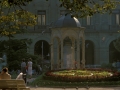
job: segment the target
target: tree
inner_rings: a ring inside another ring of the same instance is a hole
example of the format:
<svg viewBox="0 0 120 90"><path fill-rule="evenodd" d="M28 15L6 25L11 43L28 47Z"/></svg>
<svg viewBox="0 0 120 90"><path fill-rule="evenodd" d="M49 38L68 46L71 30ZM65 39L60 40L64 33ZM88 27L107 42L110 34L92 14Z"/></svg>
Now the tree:
<svg viewBox="0 0 120 90"><path fill-rule="evenodd" d="M17 33L21 33L25 32L27 26L34 26L36 23L36 17L35 15L31 13L26 10L23 9L23 8L25 5L26 4L30 1L32 0L1 0L0 3L0 34L3 36L13 37L13 35Z"/></svg>
<svg viewBox="0 0 120 90"><path fill-rule="evenodd" d="M28 53L27 52L27 48L28 48L26 44L31 44L32 43L31 39L19 39L21 40L13 39L8 40L10 41L3 40L5 41L0 41L0 57L2 57L4 52L5 54L6 52L7 58L7 65L11 71L11 68L13 70L14 69L15 70L20 69L20 66L22 58L25 58L26 59L26 63L28 58L32 58L33 60L33 66L35 69L35 65L39 63L40 60L39 59L37 55L32 55ZM8 45L9 42L9 47Z"/></svg>
<svg viewBox="0 0 120 90"><path fill-rule="evenodd" d="M26 31L28 29L25 27L30 26L34 26L36 23L36 16L30 12L26 11L28 10L23 9L25 5L26 5L32 0L0 0L0 35L3 36L7 36L8 38L8 40L7 41L3 40L5 41L0 41L0 55L1 57L4 51L6 53L8 58L7 59L8 65L10 68L11 69L15 68L15 69L19 68L19 64L21 63L21 59L28 56L32 56L31 55L27 53L27 48L28 48L26 44L25 43L29 44L30 42L31 41L27 39L23 39L19 40L13 39L15 34L22 33Z"/></svg>
<svg viewBox="0 0 120 90"><path fill-rule="evenodd" d="M79 17L83 18L81 17L91 16L97 13L103 13L101 14L108 12L109 13L113 12L111 11L116 8L119 3L120 5L120 2L116 0L58 0L61 2L60 7L63 7L71 11L69 12L73 14L73 16Z"/></svg>

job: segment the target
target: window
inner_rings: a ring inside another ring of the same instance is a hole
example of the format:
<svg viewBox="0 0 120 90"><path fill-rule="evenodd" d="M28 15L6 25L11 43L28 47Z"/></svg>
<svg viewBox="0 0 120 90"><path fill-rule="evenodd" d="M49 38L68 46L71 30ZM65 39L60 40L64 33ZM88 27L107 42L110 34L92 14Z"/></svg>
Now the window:
<svg viewBox="0 0 120 90"><path fill-rule="evenodd" d="M38 10L38 18L37 19L38 25L45 25L46 23L46 11L44 10Z"/></svg>
<svg viewBox="0 0 120 90"><path fill-rule="evenodd" d="M116 24L119 25L119 18L120 20L119 14L116 14Z"/></svg>
<svg viewBox="0 0 120 90"><path fill-rule="evenodd" d="M91 16L87 16L87 25L91 25Z"/></svg>
<svg viewBox="0 0 120 90"><path fill-rule="evenodd" d="M120 23L120 11L118 10L114 10L112 13L112 18L111 16L112 20L111 23L112 21L112 25L119 25Z"/></svg>

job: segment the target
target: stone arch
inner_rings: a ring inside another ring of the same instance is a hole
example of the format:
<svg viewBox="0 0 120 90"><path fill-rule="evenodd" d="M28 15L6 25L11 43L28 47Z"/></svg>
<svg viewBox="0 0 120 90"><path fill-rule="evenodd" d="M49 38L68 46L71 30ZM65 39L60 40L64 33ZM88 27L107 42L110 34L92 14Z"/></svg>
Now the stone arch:
<svg viewBox="0 0 120 90"><path fill-rule="evenodd" d="M89 40L93 42L94 46L94 48L95 48L99 47L99 43L97 39L90 37L86 37L86 40Z"/></svg>
<svg viewBox="0 0 120 90"><path fill-rule="evenodd" d="M34 47L34 54L42 56L42 60L43 59L47 59L47 56L50 52L50 47L48 42L44 40L40 40L38 41L37 41ZM45 58L43 58L43 57L44 57Z"/></svg>
<svg viewBox="0 0 120 90"><path fill-rule="evenodd" d="M74 37L76 40L78 35L79 35L74 31L73 30L64 30L64 34L63 34L63 40L66 36L69 36L69 37ZM68 33L68 32L70 32ZM69 33L71 33L69 34Z"/></svg>
<svg viewBox="0 0 120 90"><path fill-rule="evenodd" d="M108 58L109 56L109 61L111 64L114 60L117 61L114 59L117 59L116 56L114 56L114 55L115 51L116 53L115 55L117 55L117 53L115 48L114 48L112 44L114 44L112 42L117 39L114 35L113 37L106 38L105 43L104 41L105 45L104 45L107 49L108 47L108 53L109 51ZM113 52L114 50L114 53Z"/></svg>
<svg viewBox="0 0 120 90"><path fill-rule="evenodd" d="M108 47L109 47L110 43L115 40L116 40L116 37L108 37L110 38L106 39L105 46Z"/></svg>
<svg viewBox="0 0 120 90"><path fill-rule="evenodd" d="M44 40L48 42L50 45L50 38L49 37L45 37L39 36L41 37L37 37L33 39L32 40L32 44L28 45L30 47L27 51L32 54L34 54L34 47L37 41L38 42L40 40Z"/></svg>
<svg viewBox="0 0 120 90"><path fill-rule="evenodd" d="M58 36L54 36L53 39L56 38L59 42L60 38L59 36Z"/></svg>
<svg viewBox="0 0 120 90"><path fill-rule="evenodd" d="M33 41L31 45L32 46L34 47L35 43L40 40L44 40L48 42L49 44L50 42L50 38L49 37L45 37L39 36L41 37L38 37L34 39L31 40Z"/></svg>

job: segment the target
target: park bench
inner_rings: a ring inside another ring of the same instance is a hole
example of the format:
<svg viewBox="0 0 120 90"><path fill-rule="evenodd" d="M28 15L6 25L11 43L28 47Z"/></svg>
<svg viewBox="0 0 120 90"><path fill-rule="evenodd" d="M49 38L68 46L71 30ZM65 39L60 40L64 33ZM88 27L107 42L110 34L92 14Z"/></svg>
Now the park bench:
<svg viewBox="0 0 120 90"><path fill-rule="evenodd" d="M25 80L21 80L11 79L9 80L0 80L0 89L9 89L13 90L11 89L15 90L13 89L18 90L30 90L30 88L28 87L26 87L26 85L24 81Z"/></svg>

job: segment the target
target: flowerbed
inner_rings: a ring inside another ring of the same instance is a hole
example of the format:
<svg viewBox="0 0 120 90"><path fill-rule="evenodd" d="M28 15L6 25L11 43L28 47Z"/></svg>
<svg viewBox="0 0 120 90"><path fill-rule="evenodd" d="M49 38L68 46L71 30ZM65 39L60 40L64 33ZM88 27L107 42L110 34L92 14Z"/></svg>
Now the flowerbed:
<svg viewBox="0 0 120 90"><path fill-rule="evenodd" d="M58 81L74 82L91 82L100 81L98 82L103 81L115 81L120 80L120 73L119 73L115 71L108 70L98 69L84 69L82 70L55 70L46 72L44 76L43 77L44 79Z"/></svg>

